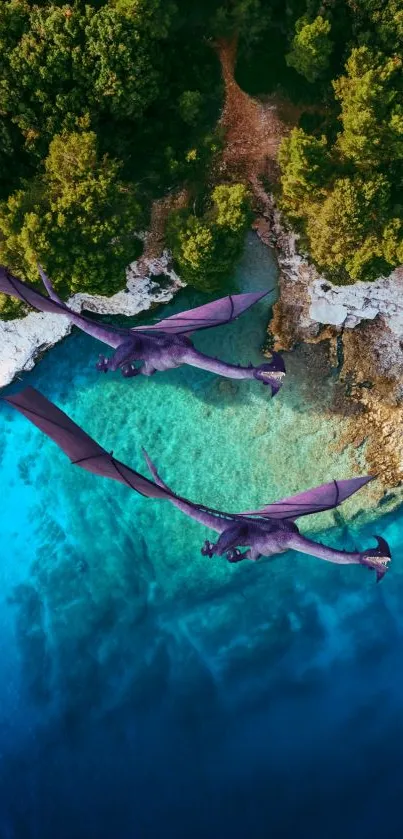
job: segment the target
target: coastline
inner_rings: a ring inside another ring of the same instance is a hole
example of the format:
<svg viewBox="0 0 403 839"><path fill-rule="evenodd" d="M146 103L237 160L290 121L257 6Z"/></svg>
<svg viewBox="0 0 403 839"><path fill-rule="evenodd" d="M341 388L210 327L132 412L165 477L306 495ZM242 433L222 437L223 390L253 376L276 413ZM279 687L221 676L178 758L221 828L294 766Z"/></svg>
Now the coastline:
<svg viewBox="0 0 403 839"><path fill-rule="evenodd" d="M255 189L260 205L260 211L253 226L259 237L267 246L275 248L279 265L279 298L273 309L273 316L268 328L269 344L276 350L290 351L303 344L316 344L325 342L328 355L328 373L337 372L340 385L339 398L346 416L352 416L347 433L343 436L343 443L365 448L365 458L371 473L378 475L386 492L401 485L403 481L403 442L401 430L403 421L403 267L398 268L388 277L381 277L373 283L359 283L347 286L335 286L320 274L303 253L298 251L298 235L285 225L272 197L261 188ZM392 507L397 503L393 496Z"/></svg>
<svg viewBox="0 0 403 839"><path fill-rule="evenodd" d="M178 290L185 286L172 268L169 252L165 249L160 258L140 258L127 267L126 274L126 287L111 297L105 297L100 295L74 294L66 303L77 312L84 310L98 314L133 316L150 309L152 305L169 302ZM20 373L31 370L42 353L66 337L73 329L68 317L47 313L31 312L25 317L13 320L0 321L0 345L1 349L0 368L0 388L10 384ZM157 278L162 275L172 280L167 287L161 287Z"/></svg>
<svg viewBox="0 0 403 839"><path fill-rule="evenodd" d="M275 250L279 268L279 295L268 327L269 347L285 352L321 343L323 352L309 354L309 363L317 367L318 376L330 376L337 371L338 381L332 410L347 419L346 427L335 447L336 455L346 444L362 450L369 472L379 475L387 513L401 502L400 493L390 493L390 504L387 503L388 491L399 486L403 480L403 440L399 430L403 424L403 304L398 301L403 299L403 269L397 269L390 277L351 286L334 286L324 278L299 250L297 234L284 223L273 199L257 181L251 184L260 207L252 227L263 244ZM167 303L185 285L173 269L169 250L164 250L161 257L142 257L128 266L126 288L109 298L100 295L76 294L67 301L75 311L84 310L98 314L134 316L156 304ZM0 322L0 388L9 384L22 372L31 370L40 356L70 333L72 328L68 319L58 315L31 312L23 318ZM157 279L163 274L171 282L161 287Z"/></svg>

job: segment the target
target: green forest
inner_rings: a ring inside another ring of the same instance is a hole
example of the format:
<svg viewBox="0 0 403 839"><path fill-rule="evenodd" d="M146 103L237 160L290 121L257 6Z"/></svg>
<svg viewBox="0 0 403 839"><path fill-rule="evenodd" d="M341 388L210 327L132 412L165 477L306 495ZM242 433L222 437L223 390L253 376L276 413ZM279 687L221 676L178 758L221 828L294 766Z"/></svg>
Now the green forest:
<svg viewBox="0 0 403 839"><path fill-rule="evenodd" d="M224 284L240 254L251 211L250 186L234 176L220 181L219 159L226 139L218 123L225 96L216 42L237 39L236 81L248 94L261 97L275 93L298 106L299 120L282 142L279 154L280 178L269 186L316 266L336 284L375 279L403 262L402 209L403 139L403 6L401 0L172 0L76 0L72 3L23 0L3 1L0 6L0 260L23 278L37 282L39 260L64 296L77 291L111 294L124 286L126 265L140 255L142 244L136 233L147 229L153 200L186 188L187 206L170 214L165 235L182 278L199 289L215 290ZM13 317L22 305L0 295L1 317Z"/></svg>

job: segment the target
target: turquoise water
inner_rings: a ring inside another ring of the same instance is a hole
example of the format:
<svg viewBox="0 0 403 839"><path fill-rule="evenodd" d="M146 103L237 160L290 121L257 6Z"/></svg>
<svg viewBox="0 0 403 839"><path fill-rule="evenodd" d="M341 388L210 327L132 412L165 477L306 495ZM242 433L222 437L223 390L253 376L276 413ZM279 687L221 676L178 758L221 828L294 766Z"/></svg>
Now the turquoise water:
<svg viewBox="0 0 403 839"><path fill-rule="evenodd" d="M394 567L380 587L363 568L339 568L296 553L254 565L208 561L200 555L200 546L210 534L167 504L144 499L126 488L72 467L55 445L5 405L0 410L1 488L0 713L2 765L0 837L20 839L187 836L341 836L397 836L402 755L401 602L402 512L376 521L376 528L392 545ZM94 341L76 333L50 352L24 380L51 398L120 459L146 473L140 446L145 446L169 484L184 496L226 510L244 510L333 478L361 473L360 453L346 448L336 456L332 449L342 429L344 419L330 410L333 380L321 381L302 353L287 357L288 381L274 401L257 382L232 382L189 368L131 381L93 369L99 349ZM269 311L264 301L234 325L197 336L197 347L231 361L259 363ZM320 538L341 546L369 545L374 528L370 521L358 530L373 502L369 487L343 507L341 519L329 513L303 526L323 531ZM251 234L236 279L242 290L266 288L275 283L277 268L271 255ZM166 315L202 301L186 290L164 311ZM386 831L379 831L386 800L390 818Z"/></svg>

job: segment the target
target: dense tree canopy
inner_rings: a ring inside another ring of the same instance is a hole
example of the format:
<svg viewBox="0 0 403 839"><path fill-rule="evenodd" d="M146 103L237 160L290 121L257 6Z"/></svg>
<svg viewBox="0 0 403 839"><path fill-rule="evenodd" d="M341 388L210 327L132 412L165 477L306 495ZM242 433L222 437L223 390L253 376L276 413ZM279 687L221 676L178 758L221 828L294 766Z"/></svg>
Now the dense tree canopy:
<svg viewBox="0 0 403 839"><path fill-rule="evenodd" d="M122 287L125 280L125 266L139 254L139 245L133 234L142 222L141 211L131 186L123 183L119 178L120 164L105 157L100 158L97 152L96 137L93 131L58 135L52 140L45 163L45 174L31 183L27 189L14 192L0 209L0 230L4 237L0 243L0 260L22 275L35 281L38 275L37 266L38 259L63 293L91 290L98 293L112 292Z"/></svg>
<svg viewBox="0 0 403 839"><path fill-rule="evenodd" d="M299 231L316 264L338 283L372 278L380 271L388 271L402 260L403 101L402 80L403 13L400 0L160 0L5 0L0 5L0 220L2 260L34 280L38 256L66 293L81 288L109 293L123 283L125 261L132 259L140 247L133 231L146 224L152 199L186 185L190 208L171 218L168 237L185 280L210 289L228 276L239 253L248 217L247 191L241 183L215 184L221 167L215 165L224 141L218 120L224 95L216 46L220 39L231 40L238 48L237 80L250 92L280 94L296 103L302 118L283 143L279 158L281 170L280 204Z"/></svg>
<svg viewBox="0 0 403 839"><path fill-rule="evenodd" d="M169 241L182 278L196 287L207 290L215 290L228 280L243 247L243 242L250 218L249 195L243 183L230 185L222 184L215 187L202 218L197 217L188 211L175 213L171 219L169 227Z"/></svg>
<svg viewBox="0 0 403 839"><path fill-rule="evenodd" d="M309 209L307 229L311 246L312 255L320 268L326 269L331 277L337 280L372 280L388 270L388 261L385 255L385 245L389 238L387 227L389 215L390 195L390 188L386 177L379 175L369 179L358 176L351 178L344 177L336 180L332 189L321 203L313 202Z"/></svg>
<svg viewBox="0 0 403 839"><path fill-rule="evenodd" d="M296 128L282 143L279 158L281 170L281 205L292 221L297 223L304 236L309 252L319 268L336 282L345 283L361 280L372 280L381 274L386 274L402 262L403 248L403 93L402 54L403 12L400 4L394 0L348 0L347 6L353 13L347 33L344 71L332 82L334 99L329 88L325 96L327 112L325 121L319 122L320 132L310 133ZM294 68L301 70L297 65L295 42L303 31L297 21L297 31L294 40Z"/></svg>
<svg viewBox="0 0 403 839"><path fill-rule="evenodd" d="M314 82L323 75L328 67L332 46L329 36L331 26L329 21L318 15L311 23L307 17L300 18L296 24L296 33L291 45L291 50L286 57L286 61L289 66L293 67L310 82Z"/></svg>
<svg viewBox="0 0 403 839"><path fill-rule="evenodd" d="M2 260L32 279L37 277L36 262L39 257L65 292L81 289L110 293L124 283L124 266L139 253L139 240L132 235L145 221L152 199L169 187L201 181L220 143L215 131L222 91L217 57L201 32L196 40L183 43L183 26L176 3L166 0L103 0L63 2L11 0L0 5L0 217Z"/></svg>
<svg viewBox="0 0 403 839"><path fill-rule="evenodd" d="M344 156L353 161L360 169L370 169L375 166L403 159L403 91L402 72L403 60L400 56L387 57L366 47L354 48L346 64L347 74L333 83L336 95L341 104L341 120L343 129L339 137L339 146Z"/></svg>
<svg viewBox="0 0 403 839"><path fill-rule="evenodd" d="M145 110L158 95L159 67L153 39L130 19L113 8L105 6L97 10L87 5L83 11L71 6L58 7L53 5L33 9L29 18L29 28L25 27L22 35L8 54L0 104L2 110L11 114L24 135L28 146L43 148L53 135L63 129L72 130L81 114L89 113L96 123L108 117L140 119Z"/></svg>
<svg viewBox="0 0 403 839"><path fill-rule="evenodd" d="M331 169L331 161L327 146L326 137L322 136L318 138L307 134L300 128L296 128L284 139L279 152L279 162L283 172L282 183L282 206L294 220L299 218L303 202L307 199L313 199L317 201L320 195L325 195L325 188Z"/></svg>

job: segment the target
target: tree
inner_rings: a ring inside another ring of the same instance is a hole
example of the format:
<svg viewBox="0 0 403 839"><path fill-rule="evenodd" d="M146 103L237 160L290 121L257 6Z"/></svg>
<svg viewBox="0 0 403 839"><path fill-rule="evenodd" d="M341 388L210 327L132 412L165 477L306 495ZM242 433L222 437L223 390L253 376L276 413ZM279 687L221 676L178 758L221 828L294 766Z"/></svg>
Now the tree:
<svg viewBox="0 0 403 839"><path fill-rule="evenodd" d="M88 113L95 127L106 118L140 120L145 110L158 94L160 56L148 31L134 24L131 18L108 6L103 6L97 10L91 6L67 5L60 7L53 5L42 7L34 7L30 13L29 26L9 53L1 91L1 104L4 111L12 114L14 120L24 134L28 146L41 155L45 154L50 139L62 130L73 131L79 118Z"/></svg>
<svg viewBox="0 0 403 839"><path fill-rule="evenodd" d="M257 38L263 28L266 24L266 18L264 4L259 0L218 0L215 11L211 16L209 23L210 32L213 37L224 38L238 37L241 36L246 39L249 46Z"/></svg>
<svg viewBox="0 0 403 839"><path fill-rule="evenodd" d="M31 280L37 280L37 261L40 261L63 293L82 291L110 294L122 287L125 281L125 266L139 254L139 245L133 234L143 218L133 188L119 180L120 164L104 156L100 158L97 152L96 135L92 132L74 133L57 135L50 145L49 154L45 162L45 174L14 194L2 205L0 215L0 229L4 238L0 243L0 260Z"/></svg>
<svg viewBox="0 0 403 839"><path fill-rule="evenodd" d="M341 178L336 181L333 188L322 203L313 203L308 209L307 233L312 257L320 269L326 272L334 282L345 283L360 280L373 280L382 274L389 273L398 263L398 256L402 247L401 228L390 227L390 185L383 175L375 175L369 179L357 175L352 178Z"/></svg>
<svg viewBox="0 0 403 839"><path fill-rule="evenodd" d="M8 51L14 48L20 39L22 35L29 27L29 18L30 10L29 3L24 0L5 0L0 7L0 45L1 49L0 56L1 67L3 70L6 63Z"/></svg>
<svg viewBox="0 0 403 839"><path fill-rule="evenodd" d="M397 56L387 58L379 52L374 52L367 47L361 47L353 50L346 64L347 75L340 78L333 83L337 99L341 102L341 119L343 127L338 143L343 154L361 168L369 169L384 163L403 159L403 125L402 82L401 78L402 66L402 59Z"/></svg>
<svg viewBox="0 0 403 839"><path fill-rule="evenodd" d="M202 94L198 91L185 90L179 98L179 113L184 122L191 126L197 123L202 103Z"/></svg>
<svg viewBox="0 0 403 839"><path fill-rule="evenodd" d="M328 20L319 15L311 23L306 15L298 20L295 27L296 32L291 44L291 50L286 56L286 63L312 83L322 76L328 68L330 56L332 51L332 44L329 38L331 26Z"/></svg>
<svg viewBox="0 0 403 839"><path fill-rule="evenodd" d="M243 236L249 221L250 211L250 199L249 194L244 184L238 183L239 184L228 185L224 184L216 186L212 193L212 206L211 217L215 225L238 236Z"/></svg>
<svg viewBox="0 0 403 839"><path fill-rule="evenodd" d="M0 294L0 320L5 321L19 318L24 315L24 307L22 303L14 298L1 293Z"/></svg>
<svg viewBox="0 0 403 839"><path fill-rule="evenodd" d="M392 218L386 225L383 231L383 237L382 248L385 258L389 264L397 266L402 265L403 261L403 223L401 218Z"/></svg>
<svg viewBox="0 0 403 839"><path fill-rule="evenodd" d="M181 275L184 280L195 287L207 291L215 290L228 280L243 248L245 234L250 221L249 196L244 184L218 185L213 191L206 211L201 219L185 210L172 214L168 228L168 241L171 247Z"/></svg>
<svg viewBox="0 0 403 839"><path fill-rule="evenodd" d="M83 38L84 19L80 12L74 11L69 7L60 8L53 6L43 8L35 8L31 11L29 25L8 57L8 70L3 90L3 108L12 114L14 120L25 136L27 146L35 150L42 136L48 141L60 128L73 128L76 115L83 112L88 95L82 71L81 43Z"/></svg>
<svg viewBox="0 0 403 839"><path fill-rule="evenodd" d="M319 139L306 133L300 128L294 128L288 137L283 138L279 151L279 161L281 172L281 206L291 218L297 219L304 215L304 202L325 194L324 190L331 172L331 161L327 146L327 141L325 135Z"/></svg>
<svg viewBox="0 0 403 839"><path fill-rule="evenodd" d="M166 39L170 32L172 22L177 12L176 3L165 0L111 0L109 5L116 8L119 14L128 16L142 31L147 31L151 37L158 39Z"/></svg>
<svg viewBox="0 0 403 839"><path fill-rule="evenodd" d="M85 28L86 41L83 56L83 64L90 89L97 108L118 118L140 119L146 109L157 97L159 90L160 75L158 67L159 56L149 32L134 20L119 13L119 10L106 6L91 16ZM139 7L144 10L144 2Z"/></svg>
<svg viewBox="0 0 403 839"><path fill-rule="evenodd" d="M403 42L403 11L401 0L347 0L348 4L352 10L356 34L360 43L378 45L388 54L401 53Z"/></svg>

